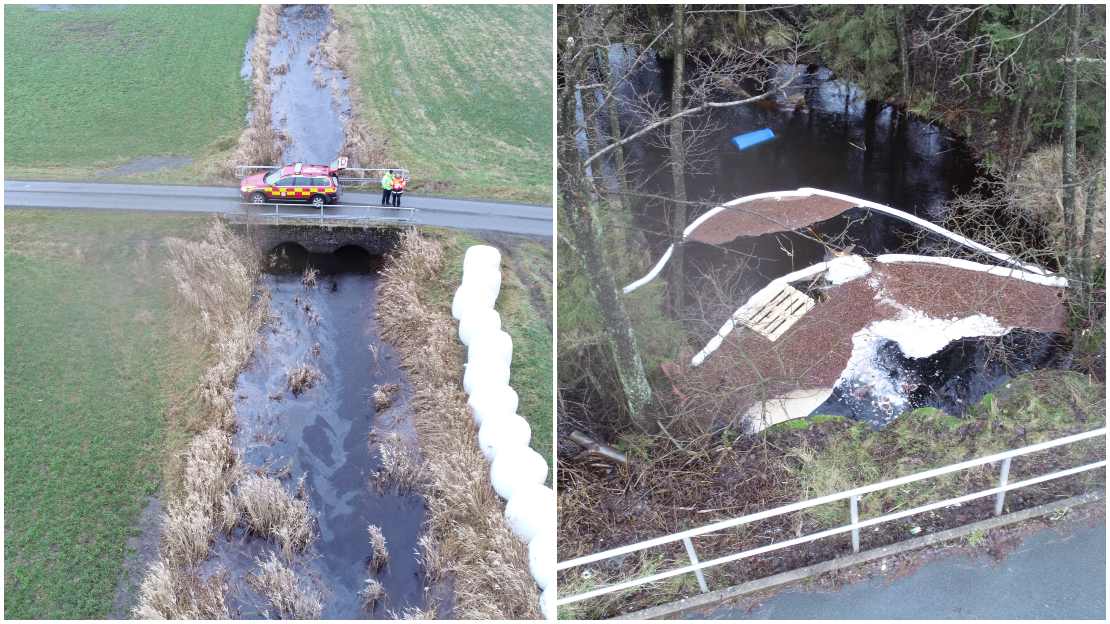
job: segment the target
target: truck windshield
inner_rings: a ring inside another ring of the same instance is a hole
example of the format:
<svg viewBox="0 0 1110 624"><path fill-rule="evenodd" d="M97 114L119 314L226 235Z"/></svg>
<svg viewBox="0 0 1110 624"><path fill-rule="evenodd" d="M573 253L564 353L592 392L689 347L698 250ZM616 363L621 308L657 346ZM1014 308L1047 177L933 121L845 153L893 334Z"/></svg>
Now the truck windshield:
<svg viewBox="0 0 1110 624"><path fill-rule="evenodd" d="M278 168L268 173L264 176L263 180L265 184L273 184L280 176L283 168Z"/></svg>

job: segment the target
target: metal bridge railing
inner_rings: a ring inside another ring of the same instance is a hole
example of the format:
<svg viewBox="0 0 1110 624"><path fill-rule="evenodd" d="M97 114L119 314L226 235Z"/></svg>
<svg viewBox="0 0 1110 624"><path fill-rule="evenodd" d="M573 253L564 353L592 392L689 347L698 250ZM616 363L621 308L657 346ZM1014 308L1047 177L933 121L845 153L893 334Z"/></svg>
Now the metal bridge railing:
<svg viewBox="0 0 1110 624"><path fill-rule="evenodd" d="M682 540L691 561L691 565L557 599L556 605L560 606L691 572L696 573L703 594L709 590L702 573L703 569L737 560L851 531L854 551L859 551L859 529L986 496L996 495L995 515L1002 515L1005 492L1074 474L1107 466L1105 460L1013 483L1007 484L1011 458L1104 435L1108 430L1104 427L1099 429L923 472L732 519L654 539L558 563L555 569L563 570ZM851 522L847 525L699 563L691 538L848 498L851 509ZM862 521L858 520L857 502L865 494L994 462L1002 462L999 485L993 488Z"/></svg>
<svg viewBox="0 0 1110 624"><path fill-rule="evenodd" d="M367 225L373 222L383 222L402 223L406 225L420 224L420 220L414 218L415 208L409 207L392 208L383 206L334 204L329 207L335 207L339 206L346 209L365 209L365 215L328 215L324 214L325 207L320 208L318 213L306 213L280 212L281 207L301 209L305 208L306 204L268 204L238 203L245 208L243 212L225 213L224 217L234 222L239 218L255 221L269 221L272 217L274 225L280 225L281 219L300 221L308 220L319 221L319 226L324 226L326 221L362 221ZM407 211L407 216L398 216L394 217L374 215L369 214L373 210ZM266 208L273 207L274 212L253 212L250 207Z"/></svg>

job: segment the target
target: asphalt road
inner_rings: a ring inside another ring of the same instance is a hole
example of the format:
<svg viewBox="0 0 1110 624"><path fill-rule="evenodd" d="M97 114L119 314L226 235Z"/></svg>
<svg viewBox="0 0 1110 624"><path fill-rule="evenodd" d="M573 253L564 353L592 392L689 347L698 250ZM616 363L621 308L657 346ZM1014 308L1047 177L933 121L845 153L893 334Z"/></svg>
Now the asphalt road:
<svg viewBox="0 0 1110 624"><path fill-rule="evenodd" d="M106 209L217 213L242 212L243 208L237 189L229 187L211 187L4 180L4 208L89 209ZM416 208L415 216L422 224L468 230L484 230L533 235L553 236L553 207L476 200L429 197L405 194L402 199L402 208ZM340 203L325 207L325 216L340 215L362 216L367 214L367 209L351 207L370 205L370 216L407 217L410 211L379 208L381 193L345 192ZM306 204L280 207L280 213L319 214L317 210ZM264 205L262 211L273 213L274 205Z"/></svg>
<svg viewBox="0 0 1110 624"><path fill-rule="evenodd" d="M1062 619L1106 619L1106 526L1103 522L1092 528L1075 528L1067 538L1053 530L1045 530L1029 536L999 565L992 557L984 556L971 561L964 557L949 557L922 567L905 578L882 585L881 577L846 587L837 592L802 592L780 593L764 600L750 612L744 607L718 607L710 619ZM704 616L699 613L687 615L691 620Z"/></svg>

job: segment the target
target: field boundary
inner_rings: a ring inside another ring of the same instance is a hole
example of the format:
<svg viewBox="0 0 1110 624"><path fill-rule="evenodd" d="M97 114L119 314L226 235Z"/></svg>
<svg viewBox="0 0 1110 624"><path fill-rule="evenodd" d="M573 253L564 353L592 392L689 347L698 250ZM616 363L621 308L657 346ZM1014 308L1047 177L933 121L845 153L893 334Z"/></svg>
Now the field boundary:
<svg viewBox="0 0 1110 624"><path fill-rule="evenodd" d="M770 590L830 572L852 567L948 541L966 537L977 531L984 531L1018 523L1066 509L1105 500L1106 490L1094 492L950 529L891 545L841 557L834 560L743 583L711 592L611 618L617 620L661 619L678 616L684 612L699 610L716 606L726 601L754 593Z"/></svg>

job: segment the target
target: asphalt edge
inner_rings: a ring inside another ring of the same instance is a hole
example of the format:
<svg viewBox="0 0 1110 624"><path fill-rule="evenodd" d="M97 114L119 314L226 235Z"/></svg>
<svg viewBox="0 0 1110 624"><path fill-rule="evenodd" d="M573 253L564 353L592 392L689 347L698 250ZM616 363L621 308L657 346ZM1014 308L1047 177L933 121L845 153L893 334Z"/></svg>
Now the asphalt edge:
<svg viewBox="0 0 1110 624"><path fill-rule="evenodd" d="M981 521L879 548L838 558L834 560L747 582L738 585L611 618L615 620L639 620L660 619L677 616L684 612L704 609L744 595L769 590L829 572L855 566L935 544L965 537L975 532L996 528L1050 514L1057 511L1105 500L1106 490L1101 490L1079 496Z"/></svg>

